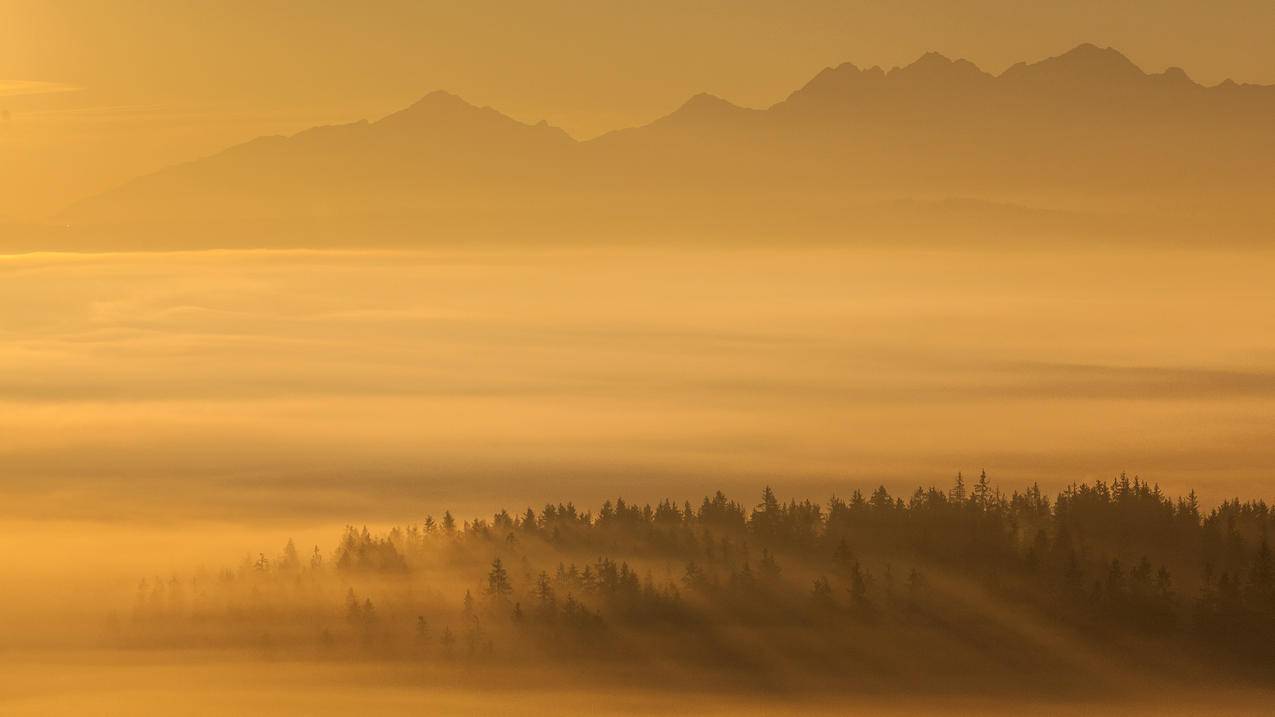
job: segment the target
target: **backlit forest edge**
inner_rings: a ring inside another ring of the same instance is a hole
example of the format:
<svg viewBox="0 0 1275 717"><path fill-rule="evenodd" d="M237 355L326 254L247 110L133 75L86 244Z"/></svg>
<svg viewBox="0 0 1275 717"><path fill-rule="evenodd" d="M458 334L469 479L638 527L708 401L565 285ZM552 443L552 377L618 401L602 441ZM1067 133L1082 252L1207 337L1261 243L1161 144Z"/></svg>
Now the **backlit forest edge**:
<svg viewBox="0 0 1275 717"><path fill-rule="evenodd" d="M232 569L142 580L132 614L111 617L108 640L127 647L240 649L288 658L416 660L478 674L504 667L561 662L579 668L714 675L764 687L819 680L850 688L896 683L936 689L978 689L978 677L999 674L1024 689L1114 689L1127 673L1205 663L1241 679L1268 680L1275 668L1275 567L1268 538L1274 517L1265 501L1231 501L1203 511L1194 494L1175 498L1136 478L1070 486L1052 499L1035 487L1005 496L984 475L896 498L882 488L819 503L781 499L767 487L755 506L718 493L695 504L607 502L595 513L567 503L463 521L447 511L380 535L349 526L334 549L288 544L279 555L260 554Z"/></svg>

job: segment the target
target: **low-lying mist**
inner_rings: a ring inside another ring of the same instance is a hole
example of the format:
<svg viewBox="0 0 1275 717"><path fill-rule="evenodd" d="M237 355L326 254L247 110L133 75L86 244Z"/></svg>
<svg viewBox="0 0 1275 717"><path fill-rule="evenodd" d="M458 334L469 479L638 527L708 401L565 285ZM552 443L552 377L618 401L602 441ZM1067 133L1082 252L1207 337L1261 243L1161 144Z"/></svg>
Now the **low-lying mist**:
<svg viewBox="0 0 1275 717"><path fill-rule="evenodd" d="M248 553L238 562L180 564L176 555L231 554L245 536L190 527L166 537L175 547L155 549L155 534L133 533L131 546L116 538L92 550L75 536L23 551L23 559L69 581L33 581L40 593L7 595L26 619L5 627L6 644L21 662L6 672L14 708L72 712L77 700L126 712L144 701L148 710L175 696L144 682L169 679L200 695L200 706L280 703L324 715L361 694L391 712L429 705L442 710L624 713L652 709L674 695L681 710L730 705L745 713L793 710L928 713L937 709L998 714L1030 703L1066 714L1093 710L1133 714L1165 702L1243 713L1268 702L1269 665L1263 660L1275 631L1275 562L1268 541L1273 516L1264 501L1234 501L1206 510L1195 495L1173 496L1138 478L1074 485L1051 497L1035 486L1007 493L984 474L896 497L883 487L821 502L783 498L767 487L754 504L717 493L699 500L638 505L617 497L592 510L568 502L462 520L448 510L387 530L348 526L335 534ZM62 700L49 673L74 676L77 697ZM133 585L109 578L149 562L153 569Z"/></svg>
<svg viewBox="0 0 1275 717"><path fill-rule="evenodd" d="M1271 256L1252 252L985 251L793 248L788 250L483 252L215 252L139 254L38 254L0 257L0 492L8 519L283 520L316 523L347 520L353 505L365 519L406 520L402 501L453 501L488 509L560 494L594 502L618 490L635 498L688 497L714 489L776 480L823 495L853 479L900 488L983 468L1014 482L1038 481L1048 488L1129 471L1212 501L1249 492L1271 465Z"/></svg>

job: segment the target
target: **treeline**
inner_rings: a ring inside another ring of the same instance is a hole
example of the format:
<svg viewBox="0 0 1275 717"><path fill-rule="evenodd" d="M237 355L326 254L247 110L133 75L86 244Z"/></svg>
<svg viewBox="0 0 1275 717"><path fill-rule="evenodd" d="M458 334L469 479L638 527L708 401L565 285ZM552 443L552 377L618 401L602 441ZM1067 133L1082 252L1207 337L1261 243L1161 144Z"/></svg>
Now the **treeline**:
<svg viewBox="0 0 1275 717"><path fill-rule="evenodd" d="M217 576L149 581L141 590L125 639L182 644L198 635L209 645L246 635L275 649L301 646L469 660L517 659L531 655L614 657L657 654L710 665L763 671L774 660L839 670L872 663L880 671L953 667L951 655L963 655L972 664L1002 662L1011 654L1017 669L1066 674L1065 658L1020 625L1034 624L1089 648L1235 658L1237 663L1268 671L1275 655L1275 568L1267 535L1275 518L1264 501L1230 501L1204 511L1194 493L1176 498L1137 478L1070 486L1051 498L1035 487L1005 495L984 474L969 482L960 474L948 489L922 488L902 497L882 488L822 502L782 500L768 487L757 502L742 503L719 492L696 503L607 501L594 513L568 503L459 521L450 512L380 534L349 527L329 554L317 547L303 555L291 543L274 559L261 555ZM945 665L930 664L936 654L948 655Z"/></svg>

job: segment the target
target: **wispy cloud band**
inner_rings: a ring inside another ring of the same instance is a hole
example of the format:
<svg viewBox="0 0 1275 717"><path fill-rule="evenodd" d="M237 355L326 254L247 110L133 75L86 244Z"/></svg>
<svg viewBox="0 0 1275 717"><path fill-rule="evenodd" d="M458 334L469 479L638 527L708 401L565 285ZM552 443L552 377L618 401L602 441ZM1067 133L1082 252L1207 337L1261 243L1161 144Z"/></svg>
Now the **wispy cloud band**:
<svg viewBox="0 0 1275 717"><path fill-rule="evenodd" d="M0 80L0 97L7 97L52 94L78 91L84 88L78 86L64 83L41 81L19 80Z"/></svg>

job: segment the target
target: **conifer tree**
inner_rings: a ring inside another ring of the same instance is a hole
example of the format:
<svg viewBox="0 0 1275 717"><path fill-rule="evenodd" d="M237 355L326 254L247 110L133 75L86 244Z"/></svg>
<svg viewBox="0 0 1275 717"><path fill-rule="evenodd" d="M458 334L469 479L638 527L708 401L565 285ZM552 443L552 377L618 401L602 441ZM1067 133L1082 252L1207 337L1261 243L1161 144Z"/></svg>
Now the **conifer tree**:
<svg viewBox="0 0 1275 717"><path fill-rule="evenodd" d="M761 560L759 562L759 572L762 580L771 585L775 584L779 580L782 570L768 549L763 548Z"/></svg>
<svg viewBox="0 0 1275 717"><path fill-rule="evenodd" d="M813 606L817 610L829 610L835 606L835 602L831 585L825 576L821 575L814 579L811 592L811 598Z"/></svg>
<svg viewBox="0 0 1275 717"><path fill-rule="evenodd" d="M962 473L958 472L951 490L948 495L952 501L958 505L964 504L967 499L965 482Z"/></svg>

